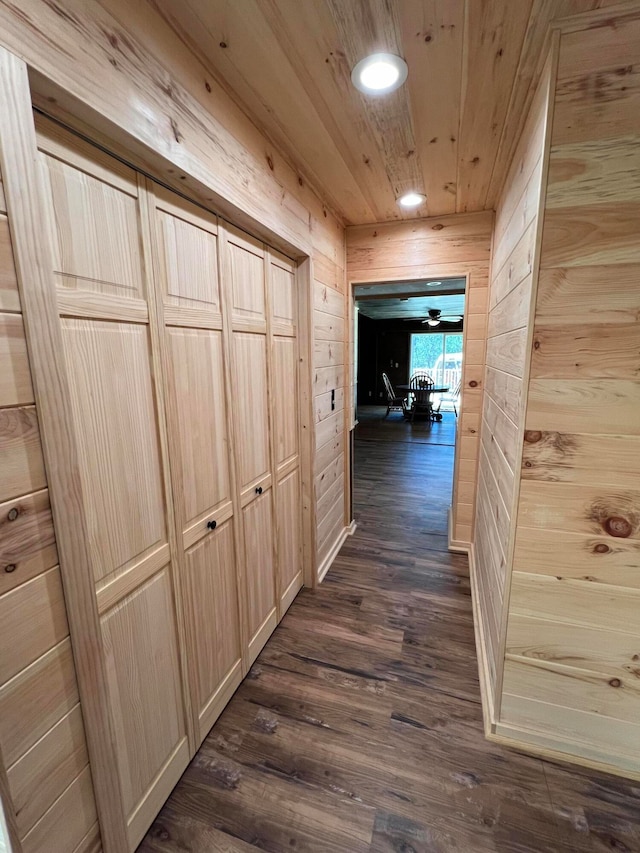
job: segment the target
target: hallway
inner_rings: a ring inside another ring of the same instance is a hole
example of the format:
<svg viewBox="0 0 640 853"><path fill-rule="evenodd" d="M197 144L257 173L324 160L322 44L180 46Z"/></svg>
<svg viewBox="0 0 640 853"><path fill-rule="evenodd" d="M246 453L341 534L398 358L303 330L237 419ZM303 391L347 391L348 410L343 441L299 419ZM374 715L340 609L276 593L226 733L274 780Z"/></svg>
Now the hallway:
<svg viewBox="0 0 640 853"><path fill-rule="evenodd" d="M197 754L139 848L143 853L286 851L325 853L567 853L579 851L640 851L640 794L637 784L528 757L487 742L483 736L466 556L448 554L446 529L453 447L361 439L356 444L355 513L358 525L355 536L347 541L323 585L315 592L303 590Z"/></svg>

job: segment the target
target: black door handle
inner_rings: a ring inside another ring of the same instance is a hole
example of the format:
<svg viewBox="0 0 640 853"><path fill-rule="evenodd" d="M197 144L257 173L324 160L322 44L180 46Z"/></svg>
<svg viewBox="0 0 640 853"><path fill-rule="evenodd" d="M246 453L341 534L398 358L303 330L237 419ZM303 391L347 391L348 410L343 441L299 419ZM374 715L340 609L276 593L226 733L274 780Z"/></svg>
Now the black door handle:
<svg viewBox="0 0 640 853"><path fill-rule="evenodd" d="M255 493L259 495L263 493L263 488L260 486L259 486L255 488Z"/></svg>
<svg viewBox="0 0 640 853"><path fill-rule="evenodd" d="M215 529L217 525L217 523L215 520L211 520L207 522L207 528L211 530Z"/></svg>

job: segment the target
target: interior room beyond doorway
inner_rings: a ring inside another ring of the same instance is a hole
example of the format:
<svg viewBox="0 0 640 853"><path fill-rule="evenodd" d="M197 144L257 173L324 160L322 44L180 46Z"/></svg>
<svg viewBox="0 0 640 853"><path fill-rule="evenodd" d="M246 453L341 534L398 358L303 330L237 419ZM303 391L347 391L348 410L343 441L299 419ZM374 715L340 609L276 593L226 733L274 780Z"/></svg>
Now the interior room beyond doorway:
<svg viewBox="0 0 640 853"><path fill-rule="evenodd" d="M459 392L462 375L464 314L465 308L465 278L355 287L357 315L357 440L406 441L454 447L456 438L456 422L459 410ZM411 384L422 384L421 377L427 385L433 384L434 393L414 391ZM416 403L426 403L418 409Z"/></svg>

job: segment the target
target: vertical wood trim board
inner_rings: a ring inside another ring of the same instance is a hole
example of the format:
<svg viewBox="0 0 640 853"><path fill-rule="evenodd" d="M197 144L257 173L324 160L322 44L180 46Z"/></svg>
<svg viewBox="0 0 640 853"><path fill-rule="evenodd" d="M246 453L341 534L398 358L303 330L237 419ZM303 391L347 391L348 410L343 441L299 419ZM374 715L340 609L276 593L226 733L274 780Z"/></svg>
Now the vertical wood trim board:
<svg viewBox="0 0 640 853"><path fill-rule="evenodd" d="M106 682L96 599L83 568L91 565L83 519L83 503L76 457L69 391L65 374L60 368L60 357L63 347L47 239L48 226L43 216L43 197L26 65L2 48L0 52L0 110L5 118L0 136L0 165L10 221L17 276L33 375L35 398L41 418L41 433L56 525L62 577L83 709L87 722L87 739L105 846L113 850L127 849L127 836L114 749L115 737L108 709Z"/></svg>

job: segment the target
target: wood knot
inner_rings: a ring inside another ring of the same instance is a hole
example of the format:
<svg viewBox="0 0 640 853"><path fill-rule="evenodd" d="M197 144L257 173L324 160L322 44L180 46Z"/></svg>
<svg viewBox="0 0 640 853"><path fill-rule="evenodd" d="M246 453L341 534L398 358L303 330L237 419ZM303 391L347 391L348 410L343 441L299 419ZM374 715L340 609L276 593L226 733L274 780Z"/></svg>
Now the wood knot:
<svg viewBox="0 0 640 853"><path fill-rule="evenodd" d="M432 225L432 230L438 231L443 230L444 226L443 224L439 223L433 226Z"/></svg>
<svg viewBox="0 0 640 853"><path fill-rule="evenodd" d="M205 81L205 87L207 92L211 93L212 89L212 88L208 81Z"/></svg>
<svg viewBox="0 0 640 853"><path fill-rule="evenodd" d="M11 522L16 520L20 514L20 510L16 507L12 507L9 511L7 515L7 519Z"/></svg>
<svg viewBox="0 0 640 853"><path fill-rule="evenodd" d="M472 380L468 383L470 388L475 388L478 386L478 382L476 380Z"/></svg>
<svg viewBox="0 0 640 853"><path fill-rule="evenodd" d="M227 43L225 41L221 41L219 44L220 48L222 48L224 49L228 47Z"/></svg>
<svg viewBox="0 0 640 853"><path fill-rule="evenodd" d="M542 436L542 432L538 430L526 430L524 436L524 440L529 443L535 443L541 440Z"/></svg>
<svg viewBox="0 0 640 853"><path fill-rule="evenodd" d="M618 678L613 678L608 681L609 685L615 688L618 688L622 686L622 681Z"/></svg>
<svg viewBox="0 0 640 853"><path fill-rule="evenodd" d="M4 571L7 573L13 573L16 569L17 568L16 564L12 563L9 564L8 564L4 567Z"/></svg>
<svg viewBox="0 0 640 853"><path fill-rule="evenodd" d="M532 467L532 463L530 460L526 460L528 461L525 461L524 465L526 468L530 468Z"/></svg>
<svg viewBox="0 0 640 853"><path fill-rule="evenodd" d="M272 157L268 154L266 158L269 169L272 171L274 170L274 163Z"/></svg>
<svg viewBox="0 0 640 853"><path fill-rule="evenodd" d="M628 538L632 532L632 525L626 518L619 516L610 516L604 523L604 530L610 535L617 538Z"/></svg>
<svg viewBox="0 0 640 853"><path fill-rule="evenodd" d="M539 340L535 340L533 346L533 347L535 350L539 350L540 346L541 345Z"/></svg>
<svg viewBox="0 0 640 853"><path fill-rule="evenodd" d="M602 554L609 553L611 549L606 543L596 543L593 548L593 553Z"/></svg>

